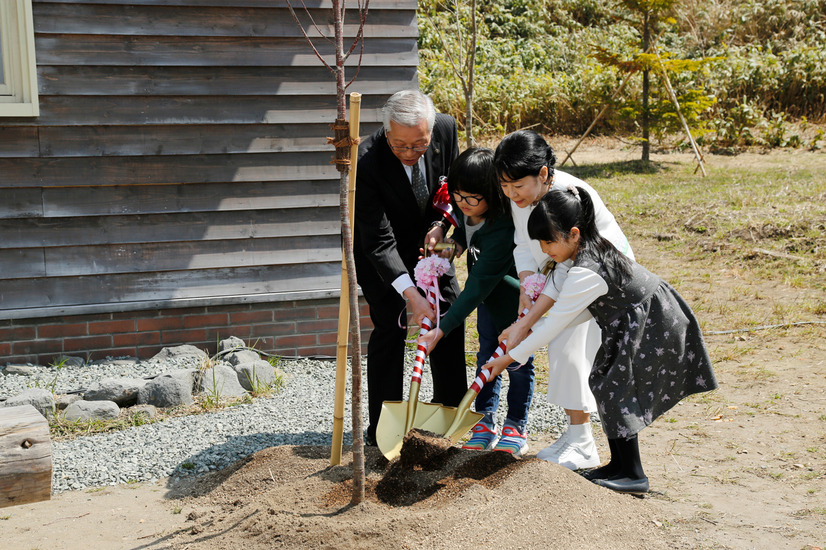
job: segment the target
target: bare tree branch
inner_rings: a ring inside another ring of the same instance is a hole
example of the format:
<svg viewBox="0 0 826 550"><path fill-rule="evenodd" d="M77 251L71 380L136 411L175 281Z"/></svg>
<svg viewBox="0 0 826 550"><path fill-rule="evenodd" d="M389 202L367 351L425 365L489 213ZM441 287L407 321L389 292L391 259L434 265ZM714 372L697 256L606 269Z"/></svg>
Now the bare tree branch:
<svg viewBox="0 0 826 550"><path fill-rule="evenodd" d="M316 48L311 39L304 29L293 8L290 0L286 0L286 4L291 14L309 45L315 54L324 66L334 74L337 73L335 69L325 61L320 53ZM305 5L305 12L307 9Z"/></svg>

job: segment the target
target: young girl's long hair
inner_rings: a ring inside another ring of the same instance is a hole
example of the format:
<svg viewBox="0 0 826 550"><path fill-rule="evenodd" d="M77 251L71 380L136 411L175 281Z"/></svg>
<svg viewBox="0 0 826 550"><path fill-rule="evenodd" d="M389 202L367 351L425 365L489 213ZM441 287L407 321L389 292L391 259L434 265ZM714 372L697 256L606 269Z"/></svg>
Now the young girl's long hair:
<svg viewBox="0 0 826 550"><path fill-rule="evenodd" d="M593 202L588 192L581 187L571 186L568 190L552 189L542 197L529 217L527 225L529 237L536 240L555 242L566 239L570 234L572 228L577 227L581 235L578 251L588 250L601 260L611 279L618 285L624 284L631 277L632 267L630 259L616 249L614 245L600 234L596 226Z"/></svg>
<svg viewBox="0 0 826 550"><path fill-rule="evenodd" d="M530 130L519 130L504 137L496 149L494 157L497 178L513 181L529 176L537 176L543 167L548 166L548 182L552 178L556 161L555 153L542 136Z"/></svg>
<svg viewBox="0 0 826 550"><path fill-rule="evenodd" d="M485 200L489 209L485 215L486 220L492 221L501 216L510 216L510 209L506 207L507 203L501 189L493 167L493 153L492 149L472 147L460 154L451 164L448 175L448 188L454 208L459 209L453 198L453 192L459 192L463 194L481 195Z"/></svg>

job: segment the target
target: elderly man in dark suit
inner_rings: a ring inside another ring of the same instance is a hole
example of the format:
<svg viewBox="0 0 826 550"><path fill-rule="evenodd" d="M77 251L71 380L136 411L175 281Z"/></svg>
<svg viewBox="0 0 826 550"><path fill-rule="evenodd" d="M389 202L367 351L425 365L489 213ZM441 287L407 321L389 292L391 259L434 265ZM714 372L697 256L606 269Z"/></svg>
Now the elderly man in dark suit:
<svg viewBox="0 0 826 550"><path fill-rule="evenodd" d="M435 323L436 313L414 284L412 275L425 242L428 247L444 239L447 229L441 212L432 207L432 198L437 189L440 176L447 175L448 168L459 152L456 124L452 117L436 113L431 99L417 90L404 90L392 95L383 108L383 127L360 144L356 186L354 251L358 282L368 303L374 328L369 339L367 364L369 419L366 443L375 445L376 428L383 401L403 399L404 355L408 307L417 325L426 317ZM457 406L467 388L464 348L464 329L451 332L429 356L434 389L433 402L449 406ZM440 282L442 313L454 301L460 290L453 268Z"/></svg>

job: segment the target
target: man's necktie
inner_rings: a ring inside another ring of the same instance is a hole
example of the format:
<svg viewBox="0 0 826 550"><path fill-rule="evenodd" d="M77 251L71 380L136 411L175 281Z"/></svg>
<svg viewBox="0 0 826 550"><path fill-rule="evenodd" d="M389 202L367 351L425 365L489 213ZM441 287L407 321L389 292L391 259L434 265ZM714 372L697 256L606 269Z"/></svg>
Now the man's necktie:
<svg viewBox="0 0 826 550"><path fill-rule="evenodd" d="M429 197L429 192L422 173L419 168L419 164L418 162L412 166L412 188L420 209L420 213L424 214L426 209L427 204Z"/></svg>

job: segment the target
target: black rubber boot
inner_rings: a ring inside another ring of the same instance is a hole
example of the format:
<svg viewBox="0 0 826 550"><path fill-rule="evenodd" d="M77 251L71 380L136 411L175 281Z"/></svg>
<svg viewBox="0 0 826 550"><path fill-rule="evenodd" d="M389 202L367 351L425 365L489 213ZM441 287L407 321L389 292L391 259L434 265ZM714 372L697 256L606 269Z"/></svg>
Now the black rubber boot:
<svg viewBox="0 0 826 550"><path fill-rule="evenodd" d="M608 438L608 443L611 457L608 463L599 467L584 471L581 475L586 479L593 481L600 479L607 479L613 477L621 472L621 465L617 442L620 440Z"/></svg>
<svg viewBox="0 0 826 550"><path fill-rule="evenodd" d="M594 483L621 493L640 494L649 492L649 481L643 470L640 458L638 439L636 435L627 439L615 439L615 447L620 465L619 472L609 478L595 479Z"/></svg>

